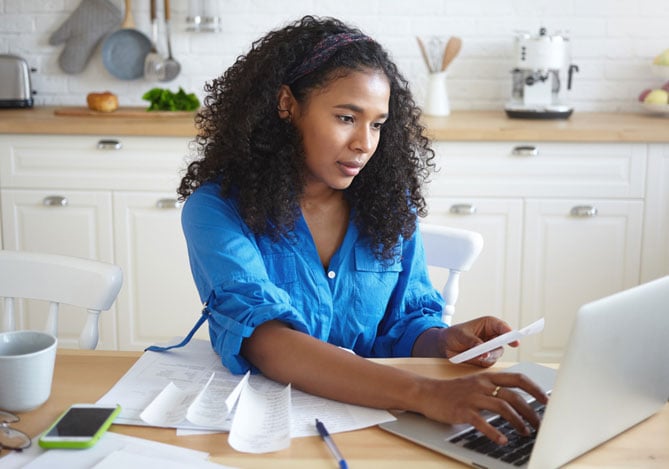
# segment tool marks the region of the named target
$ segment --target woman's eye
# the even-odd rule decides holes
[[[381,130],[385,122],[375,122],[372,127],[376,130]]]
[[[353,116],[347,115],[339,115],[338,117],[342,122],[351,123],[354,121]]]

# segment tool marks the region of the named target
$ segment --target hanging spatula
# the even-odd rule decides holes
[[[156,0],[150,0],[151,26],[152,30],[151,45],[151,51],[146,55],[144,65],[144,79],[151,81],[157,81],[163,79],[165,73],[163,57],[157,52],[158,31],[156,5]]]
[[[179,75],[181,68],[180,63],[173,57],[172,52],[171,42],[170,19],[171,17],[170,4],[169,0],[164,0],[165,27],[168,55],[164,63],[164,75],[160,80],[165,82],[173,80]]]

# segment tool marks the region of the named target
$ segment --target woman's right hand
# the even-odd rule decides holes
[[[422,409],[420,412],[431,419],[452,424],[470,424],[500,446],[509,442],[504,435],[487,422],[480,412],[486,410],[500,415],[514,426],[521,434],[528,435],[531,431],[528,424],[537,429],[539,425],[539,417],[522,396],[510,388],[519,388],[527,392],[543,404],[547,403],[548,397],[538,385],[522,374],[498,372],[489,372],[447,380],[427,379],[420,399]]]
[[[244,341],[242,349],[245,358],[261,370],[266,377],[282,383],[291,383],[294,388],[316,395],[352,404],[382,409],[400,409],[418,412],[434,420],[447,423],[469,423],[498,444],[504,444],[508,440],[480,416],[480,410],[486,410],[499,414],[514,425],[520,432],[527,432],[527,424],[537,427],[540,419],[525,401],[511,388],[521,388],[543,403],[547,403],[547,397],[537,385],[521,374],[500,372],[483,372],[459,378],[445,380],[423,377],[412,372],[368,360],[290,328],[278,321],[269,321],[257,327],[252,336]]]

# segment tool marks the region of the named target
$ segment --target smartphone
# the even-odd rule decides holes
[[[110,426],[121,410],[120,404],[115,407],[105,407],[92,404],[74,404],[63,413],[56,420],[39,438],[39,445],[44,448],[87,448],[93,446]]]

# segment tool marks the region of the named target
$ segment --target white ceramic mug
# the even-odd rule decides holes
[[[21,412],[30,410],[40,406],[50,397],[57,345],[57,338],[50,334],[37,331],[22,330],[20,331],[0,332],[0,409],[13,412]]]

